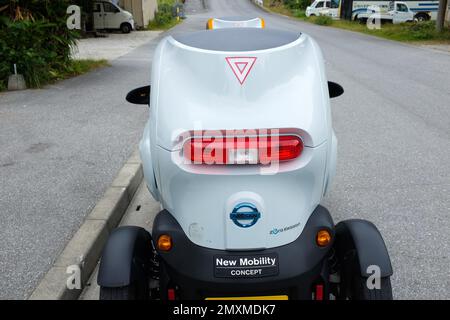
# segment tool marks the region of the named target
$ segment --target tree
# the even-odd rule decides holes
[[[439,7],[438,14],[436,22],[436,29],[438,32],[442,32],[444,28],[445,17],[447,6],[447,0],[440,0],[439,3]]]

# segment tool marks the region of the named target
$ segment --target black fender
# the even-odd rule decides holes
[[[346,254],[350,251],[355,251],[355,253],[361,274],[364,277],[368,277],[372,275],[372,273],[368,273],[368,267],[372,265],[380,266],[380,277],[386,277],[391,276],[393,273],[391,262],[385,243],[379,231],[374,224],[368,221],[359,219],[350,219],[338,223],[335,228],[336,235],[335,244],[336,251],[339,261],[343,261]]]
[[[97,283],[102,287],[123,287],[135,283],[145,282],[151,268],[153,253],[153,247],[151,235],[145,229],[134,226],[124,226],[116,229],[111,233],[103,250],[97,279]]]

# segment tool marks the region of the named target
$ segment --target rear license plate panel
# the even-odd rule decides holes
[[[277,253],[266,253],[268,254],[250,255],[220,255],[214,256],[214,273],[215,277],[224,278],[257,278],[269,276],[276,276],[279,272],[279,261]]]

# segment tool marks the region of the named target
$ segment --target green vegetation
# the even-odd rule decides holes
[[[304,9],[309,5],[310,1],[305,5],[303,0],[270,0],[265,0],[264,4],[270,11],[294,17],[304,21],[324,26],[329,26],[368,34],[392,40],[407,42],[438,43],[450,44],[450,29],[446,28],[441,34],[435,30],[435,21],[411,23],[395,24],[388,23],[382,24],[381,29],[369,30],[367,26],[356,21],[338,20],[334,20],[329,17],[322,16],[316,17],[306,17]]]
[[[450,30],[445,30],[444,32],[438,33],[435,28],[435,21],[420,22],[414,23],[390,24],[386,23],[381,26],[381,29],[369,30],[365,24],[361,24],[357,22],[345,21],[332,21],[332,26],[353,31],[360,32],[380,37],[387,39],[405,42],[413,42],[418,41],[425,42],[433,42],[450,43]]]
[[[307,6],[313,2],[310,0],[263,0],[264,6],[274,12],[285,15],[299,17],[304,16],[304,12]]]
[[[18,73],[23,74],[29,87],[39,87],[49,82],[75,75],[80,74],[100,65],[105,65],[105,61],[73,61],[70,56],[71,48],[79,37],[79,33],[68,29],[66,25],[66,10],[71,1],[61,0],[57,1],[45,0],[11,0],[0,6],[0,91],[6,88],[9,75],[13,73],[13,65],[17,64]]]
[[[327,16],[318,16],[317,18],[316,16],[313,22],[316,24],[325,26],[332,25],[333,21],[333,19],[331,17]]]
[[[50,71],[51,77],[47,82],[53,82],[59,80],[65,79],[83,74],[98,68],[104,67],[109,65],[108,61],[103,59],[99,60],[85,59],[78,60],[71,60],[64,70],[58,71]]]
[[[148,24],[148,29],[153,30],[167,30],[175,26],[179,22],[174,15],[173,7],[177,2],[180,3],[179,1],[175,0],[158,0],[158,10],[155,14],[155,18]]]

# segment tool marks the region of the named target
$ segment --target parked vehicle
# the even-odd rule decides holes
[[[124,33],[128,33],[135,29],[135,25],[133,15],[129,12],[124,10],[115,4],[111,2],[107,1],[94,1],[93,4],[94,28],[97,30],[120,30]]]
[[[380,8],[375,8],[369,7],[366,12],[362,12],[357,15],[356,19],[363,23],[367,22],[368,18],[380,19],[381,22],[388,22],[396,24],[400,23],[409,22],[413,22],[415,14],[410,10],[408,6],[405,2],[398,1],[394,1],[390,3],[389,8],[387,12],[380,12]]]
[[[210,30],[214,29],[233,28],[243,28],[241,27],[250,28],[265,28],[265,22],[263,18],[257,17],[246,18],[242,17],[223,17],[219,18],[210,18],[207,22],[206,29]]]
[[[337,153],[337,140],[332,126],[330,99],[342,95],[343,89],[339,84],[327,81],[323,56],[316,42],[306,34],[272,29],[242,28],[228,28],[168,36],[161,41],[154,53],[151,78],[152,88],[148,85],[131,91],[126,97],[129,102],[150,106],[149,117],[139,146],[147,188],[163,208],[154,219],[152,232],[134,226],[120,227],[112,232],[103,251],[97,280],[101,299],[221,299],[225,298],[258,299],[306,299],[325,300],[333,296],[339,299],[392,299],[390,280],[393,271],[387,249],[380,233],[372,223],[360,219],[344,220],[335,225],[328,210],[320,204],[334,177]],[[368,278],[376,271],[377,286],[369,286]]]
[[[311,5],[306,8],[305,14],[307,17],[323,15],[330,16],[333,18],[338,18],[339,12],[339,2],[337,1],[325,0],[315,0]]]
[[[359,13],[365,13],[368,8],[374,6],[380,7],[381,12],[385,12],[389,11],[391,0],[340,0],[341,18],[351,20],[357,20]],[[439,0],[402,0],[407,4],[409,8],[414,14],[414,19],[418,21],[435,20],[437,16],[437,13],[439,5]]]

